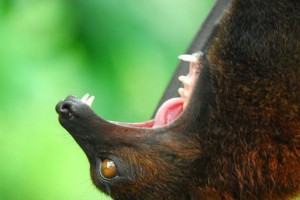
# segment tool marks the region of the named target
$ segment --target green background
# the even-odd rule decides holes
[[[96,98],[93,107],[96,112],[106,119],[124,121],[140,121],[149,119],[161,96],[178,62],[177,56],[184,53],[204,18],[213,4],[213,0],[157,0],[143,1],[121,0],[0,0],[0,156],[0,200],[42,200],[65,199],[79,200],[86,199],[91,200],[105,198],[92,184],[89,177],[89,166],[85,155],[66,131],[59,125],[54,108],[57,102],[68,95],[73,94],[80,97],[87,93],[94,94]]]

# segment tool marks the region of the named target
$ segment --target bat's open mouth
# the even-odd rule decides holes
[[[203,52],[198,52],[191,55],[182,55],[178,57],[182,60],[190,63],[189,68],[189,73],[185,76],[179,76],[179,81],[183,82],[183,87],[178,89],[179,97],[175,97],[168,100],[163,103],[158,109],[153,119],[148,121],[136,123],[130,123],[110,121],[108,122],[115,124],[126,126],[144,128],[156,128],[168,125],[172,123],[178,119],[182,114],[187,106],[192,95],[197,80],[201,70],[201,63]],[[90,108],[94,100],[94,96],[90,96],[89,94],[85,94],[80,100],[76,100],[77,103],[74,102],[74,97],[69,97],[65,100],[60,102],[57,106],[56,109],[60,116],[60,118],[69,118],[73,115],[71,107],[69,104],[83,104],[88,105]]]
[[[191,55],[182,55],[178,58],[184,61],[190,62],[188,75],[184,76],[179,76],[178,79],[183,83],[183,87],[178,89],[178,94],[179,92],[180,97],[175,97],[168,100],[163,103],[158,109],[153,119],[145,122],[135,123],[130,123],[112,122],[117,123],[123,125],[127,125],[136,127],[147,128],[156,128],[170,124],[180,117],[189,102],[190,98],[195,87],[195,84],[200,72],[201,65],[200,65],[203,53],[202,52],[198,52]]]

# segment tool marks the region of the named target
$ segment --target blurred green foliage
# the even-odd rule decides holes
[[[185,51],[200,25],[212,6],[214,0],[157,0],[143,1],[121,0],[0,0],[0,88],[1,94],[0,107],[0,200],[27,199],[31,200],[70,199],[74,200],[107,198],[95,189],[90,180],[88,162],[84,154],[75,142],[59,124],[54,108],[58,101],[70,94],[81,96],[87,93],[95,95],[96,99],[93,107],[97,113],[106,119],[124,121],[139,121],[149,119],[178,62],[177,56]]]

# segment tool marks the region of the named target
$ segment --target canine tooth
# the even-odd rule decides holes
[[[95,98],[94,96],[90,96],[86,101],[85,103],[89,106],[91,107],[92,104]]]
[[[81,99],[82,102],[86,103],[89,97],[89,94],[85,94]]]
[[[198,62],[198,56],[197,56],[193,54],[194,55],[183,54],[182,56],[181,54],[178,58],[184,61],[196,63]]]

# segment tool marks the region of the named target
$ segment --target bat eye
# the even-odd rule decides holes
[[[101,163],[100,170],[101,176],[106,179],[111,179],[117,176],[117,168],[114,162],[115,161],[113,161],[109,159],[103,159]]]

